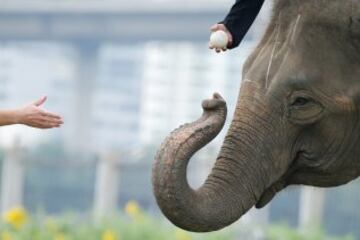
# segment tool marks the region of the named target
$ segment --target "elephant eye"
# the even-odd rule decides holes
[[[289,102],[290,104],[288,110],[288,116],[290,120],[294,123],[299,124],[308,124],[313,123],[319,119],[322,115],[324,108],[322,104],[310,96],[305,92],[298,92],[294,94]]]
[[[310,99],[303,97],[298,97],[298,99],[297,97],[291,105],[294,106],[303,106],[309,103],[310,101],[311,103],[311,99]]]

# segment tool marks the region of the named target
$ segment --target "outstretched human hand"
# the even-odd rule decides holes
[[[48,97],[44,96],[32,103],[25,106],[25,107],[15,110],[16,113],[17,123],[26,125],[32,127],[36,128],[45,129],[59,127],[63,124],[63,120],[62,120],[61,116],[58,115],[47,111],[40,107],[42,106],[47,99],[47,98]]]
[[[225,32],[227,34],[228,38],[228,42],[227,47],[231,46],[233,41],[233,39],[232,35],[229,30],[228,30],[224,24],[215,24],[210,28],[211,32],[215,32],[219,30],[221,30]],[[228,49],[226,48],[216,48],[209,43],[209,48],[211,49],[215,49],[216,52],[219,53],[222,51],[226,51]]]

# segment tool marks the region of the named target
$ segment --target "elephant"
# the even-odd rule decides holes
[[[260,208],[270,202],[276,193],[290,185],[308,185],[322,187],[333,187],[345,184],[359,176],[360,170],[360,0],[275,0],[271,19],[262,39],[243,65],[242,81],[234,115],[214,165],[205,182],[197,189],[192,189],[187,182],[187,167],[189,160],[193,154],[208,143],[222,130],[227,114],[226,101],[216,92],[212,98],[202,102],[203,114],[198,120],[181,126],[172,132],[164,141],[157,151],[152,171],[153,190],[158,205],[165,216],[175,225],[186,230],[196,232],[207,232],[219,230],[235,222],[253,206]]]

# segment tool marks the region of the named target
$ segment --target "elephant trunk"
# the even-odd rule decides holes
[[[221,130],[225,122],[227,109],[225,101],[218,94],[214,94],[214,99],[203,102],[204,113],[200,119],[192,123],[186,124],[175,130],[171,134],[163,143],[156,155],[153,170],[153,186],[156,199],[162,211],[172,223],[183,229],[196,232],[206,232],[218,230],[229,225],[238,219],[256,204],[264,190],[269,184],[268,167],[265,161],[261,161],[255,149],[259,143],[255,139],[258,135],[255,131],[256,127],[248,125],[252,120],[248,119],[249,114],[244,114],[242,119],[234,119],[216,161],[214,168],[203,185],[197,190],[192,190],[187,181],[186,172],[188,163],[191,156],[215,137]]]

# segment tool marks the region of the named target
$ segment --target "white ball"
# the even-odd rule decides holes
[[[228,36],[225,31],[219,30],[217,31],[212,33],[210,37],[210,45],[216,48],[226,48],[228,44]]]

